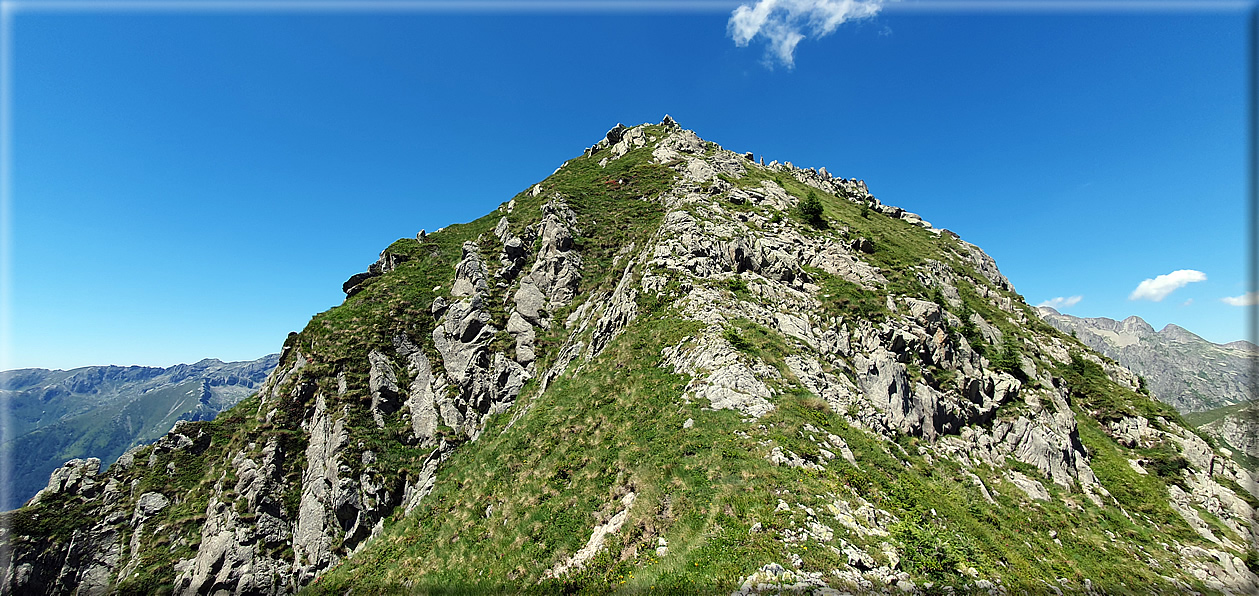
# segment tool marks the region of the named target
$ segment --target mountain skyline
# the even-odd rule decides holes
[[[0,458],[8,458],[4,490],[0,490],[0,511],[20,506],[46,485],[49,474],[70,459],[97,458],[103,470],[131,447],[152,442],[164,435],[180,420],[211,420],[220,412],[255,392],[279,359],[277,353],[252,361],[227,363],[211,358],[167,368],[96,366],[69,370],[23,369],[0,372],[0,418],[6,422],[0,437]]]
[[[211,354],[238,361],[272,352],[285,335],[343,299],[335,288],[389,241],[478,216],[524,184],[540,178],[610,123],[656,121],[667,112],[726,147],[866,181],[872,194],[971,239],[994,255],[1031,304],[1047,303],[1076,316],[1141,317],[1159,327],[1172,322],[1219,344],[1247,337],[1246,296],[1246,12],[1221,3],[1171,10],[1053,10],[960,11],[932,2],[871,3],[827,32],[800,21],[829,3],[790,2],[800,13],[766,11],[762,24],[734,17],[740,3],[618,3],[568,3],[546,11],[537,3],[438,10],[403,1],[397,8],[314,10],[271,4],[250,12],[209,2],[200,10],[115,9],[106,4],[41,10],[37,3],[15,3],[6,11],[9,117],[4,333],[0,368],[67,368],[105,363],[165,366]],[[764,23],[799,29],[789,68]]]
[[[1042,306],[1037,309],[1041,317],[1064,333],[1069,333],[1098,352],[1112,358],[1142,377],[1147,389],[1156,399],[1173,406],[1182,413],[1198,412],[1254,400],[1256,361],[1259,356],[1259,347],[1245,340],[1219,344],[1209,342],[1188,330],[1170,323],[1157,331],[1140,317],[1131,316],[1119,321],[1107,318],[1081,318],[1062,314],[1050,307]]]
[[[666,116],[659,124],[620,126],[474,221],[397,239],[341,285],[346,299],[286,338],[277,366],[254,394],[212,421],[182,423],[154,444],[127,452],[105,473],[93,461],[67,461],[26,507],[0,515],[1,590],[13,593],[347,593],[602,593],[769,594],[790,591],[865,592],[883,588],[905,593],[1000,591],[1252,593],[1259,588],[1255,480],[1243,465],[1189,427],[1175,410],[1144,393],[1139,377],[1044,322],[982,248],[870,194],[864,183],[724,149]]]

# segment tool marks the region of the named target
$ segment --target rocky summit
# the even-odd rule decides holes
[[[154,444],[130,450],[105,472],[91,462],[68,462],[26,507],[4,514],[0,592],[11,594],[535,593],[808,594],[873,593],[1259,593],[1259,492],[1253,476],[1170,408],[1141,392],[1138,376],[1041,320],[981,249],[871,195],[864,183],[724,149],[667,118],[661,124],[619,127],[482,219],[395,241],[368,270],[344,283],[347,299],[286,338],[277,368],[255,394],[211,421],[184,422]]]

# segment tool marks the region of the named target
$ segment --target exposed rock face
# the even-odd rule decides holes
[[[1039,312],[1046,321],[1065,333],[1074,333],[1078,339],[1099,352],[1114,359],[1144,378],[1152,395],[1182,412],[1197,412],[1256,399],[1254,389],[1259,381],[1255,376],[1259,347],[1244,341],[1221,344],[1211,343],[1180,327],[1170,324],[1158,333],[1140,317],[1133,316],[1120,321],[1104,318],[1080,318],[1060,313],[1050,307],[1040,307]]]
[[[96,458],[91,458],[86,460],[74,459],[67,462],[60,468],[53,471],[49,478],[48,485],[28,501],[30,505],[36,505],[40,503],[43,496],[52,494],[65,493],[87,496],[94,495],[98,488],[96,478],[100,470],[100,460]]]
[[[405,335],[399,335],[393,341],[399,355],[406,359],[409,373],[413,379],[407,392],[406,406],[411,416],[412,429],[416,437],[426,445],[435,439],[440,417],[437,408],[437,396],[445,391],[445,386],[435,378],[428,357]]]
[[[729,549],[754,541],[757,561],[738,572],[736,592],[929,590],[919,562],[922,552],[961,552],[943,513],[917,504],[937,480],[981,506],[1026,516],[1087,510],[1097,520],[1155,523],[1116,498],[1114,454],[1142,453],[1117,467],[1134,477],[1159,478],[1161,511],[1188,524],[1189,535],[1137,541],[1113,537],[1131,557],[1149,556],[1167,586],[1255,592],[1259,582],[1238,556],[1259,543],[1251,496],[1258,490],[1250,472],[1188,430],[1135,406],[1089,419],[1076,367],[1126,400],[1139,400],[1137,375],[1027,322],[1034,314],[984,251],[872,196],[863,182],[721,149],[668,119],[658,127],[615,127],[578,159],[502,206],[494,217],[396,243],[346,287],[347,301],[288,338],[275,369],[252,397],[219,421],[181,424],[155,444],[128,452],[104,475],[97,460],[74,460],[56,471],[31,506],[10,514],[12,560],[0,561],[1,593],[142,591],[154,583],[173,585],[178,594],[284,594],[330,579],[386,546],[407,542],[390,535],[404,515],[427,515],[414,531],[448,523],[459,527],[441,542],[472,558],[484,555],[463,546],[518,526],[525,535],[493,557],[519,556],[515,549],[535,548],[539,558],[506,572],[508,580],[558,587],[613,564],[641,565],[642,556],[687,557],[708,542]],[[540,421],[561,428],[564,440],[541,448],[556,467],[537,494],[506,504],[510,481],[487,481],[528,454],[477,450],[529,444]],[[617,387],[623,371],[675,389],[588,398],[616,405],[547,418],[589,372],[604,388]],[[937,569],[962,590],[1003,593],[998,563]],[[626,455],[587,470],[586,461],[660,438],[683,448],[642,469]],[[825,193],[831,211],[816,227],[793,219],[800,200],[810,192]],[[614,413],[649,407],[672,420],[654,429],[612,424]],[[545,501],[563,522],[559,532],[527,517]],[[60,508],[83,518],[47,528],[36,519]],[[741,482],[776,477],[764,494],[746,496]],[[1092,584],[1064,578],[1046,586],[1088,593]],[[707,449],[719,454],[710,467],[688,459]],[[448,471],[473,470],[453,484]],[[400,573],[427,566],[410,560]],[[580,540],[563,543],[575,526]]]

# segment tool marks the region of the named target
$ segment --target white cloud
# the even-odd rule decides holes
[[[1251,306],[1259,304],[1259,293],[1253,292],[1249,292],[1238,296],[1221,298],[1221,301],[1233,306]]]
[[[1193,298],[1189,298],[1184,303],[1183,301],[1182,306],[1186,306],[1186,307],[1191,305],[1195,302]]]
[[[790,69],[794,67],[794,50],[799,42],[809,36],[819,38],[830,34],[841,24],[849,20],[872,17],[879,12],[886,0],[758,0],[754,6],[741,5],[733,11],[728,22],[728,33],[739,47],[746,46],[758,36],[764,38],[768,45],[767,59],[775,58]]]
[[[1190,283],[1205,281],[1208,277],[1200,271],[1185,269],[1187,270],[1179,270],[1142,281],[1130,295],[1129,300],[1144,299],[1159,302],[1174,291]]]
[[[1073,306],[1082,300],[1082,295],[1074,295],[1076,296],[1064,297],[1058,297],[1042,302],[1037,306],[1050,307],[1056,309],[1060,309]]]

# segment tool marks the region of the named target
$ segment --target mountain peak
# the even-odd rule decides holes
[[[665,119],[661,124],[617,125],[592,146],[480,219],[394,242],[363,272],[345,283],[346,300],[285,339],[278,366],[254,395],[214,421],[183,424],[152,446],[137,449],[103,476],[80,461],[56,473],[37,505],[17,511],[13,566],[30,565],[31,573],[1,572],[16,592],[75,583],[76,577],[118,578],[117,592],[170,584],[176,593],[323,591],[613,592],[858,591],[896,584],[897,590],[1042,591],[1080,551],[1095,558],[1062,589],[1121,591],[1132,583],[1172,591],[1210,575],[1241,593],[1259,585],[1229,562],[1235,555],[1199,517],[1196,525],[1174,512],[1168,483],[1212,499],[1233,494],[1210,471],[1239,469],[1178,423],[1175,412],[1141,394],[1138,376],[1043,325],[983,250],[873,196],[862,181],[728,151]],[[1242,498],[1218,509],[1233,536],[1254,539]],[[1134,559],[1135,537],[1169,544]],[[73,504],[76,517],[46,527],[32,521],[53,516]]]

